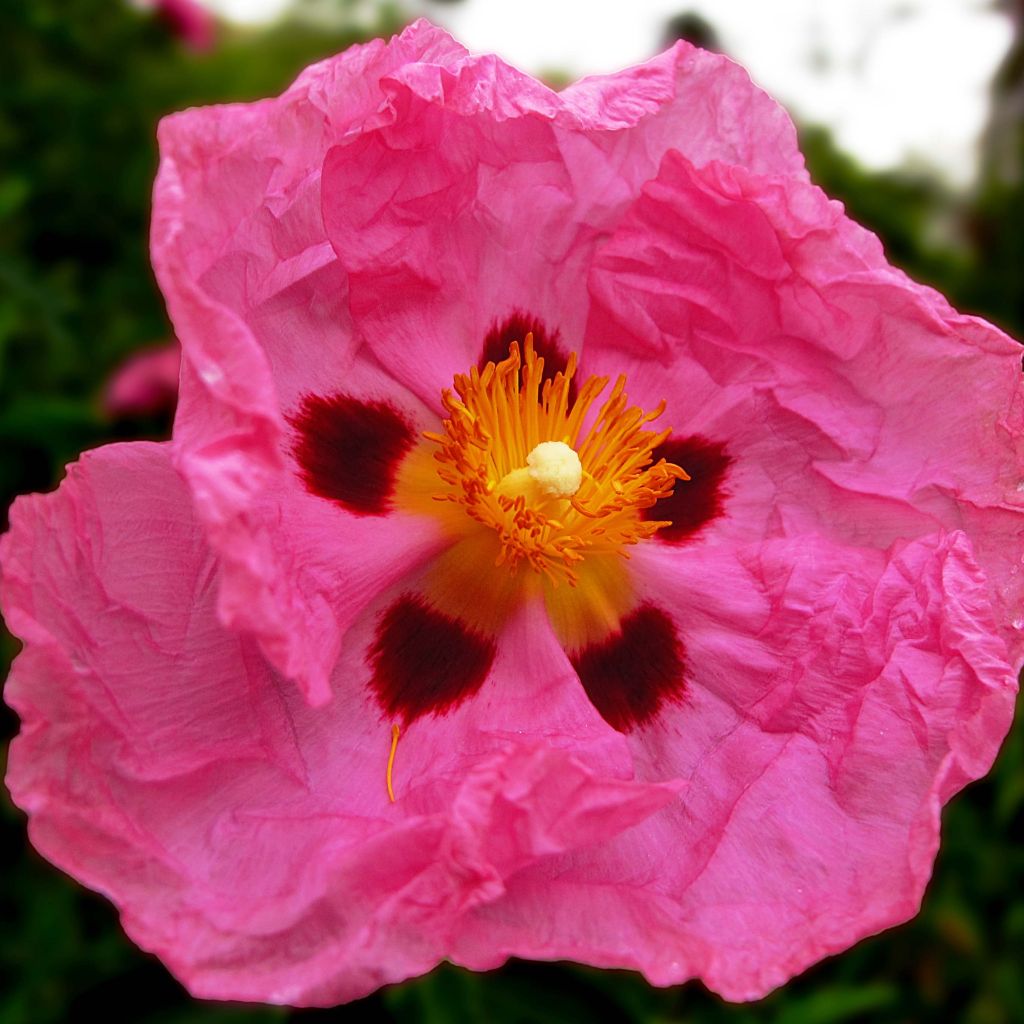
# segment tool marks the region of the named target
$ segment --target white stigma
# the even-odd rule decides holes
[[[579,456],[570,446],[560,441],[545,441],[537,445],[527,456],[527,465],[529,476],[540,488],[544,493],[560,497],[569,497],[575,494],[581,485],[583,471]]]

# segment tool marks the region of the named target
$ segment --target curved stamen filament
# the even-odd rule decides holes
[[[386,786],[389,799],[390,802],[395,802],[395,796],[393,786],[393,771],[398,742],[400,734],[400,730],[398,724],[393,724],[391,728],[391,742],[386,769]]]

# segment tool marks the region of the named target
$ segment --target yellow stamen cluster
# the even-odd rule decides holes
[[[664,402],[650,414],[628,404],[624,378],[620,376],[588,427],[589,412],[609,383],[609,378],[591,377],[582,384],[574,403],[569,402],[570,384],[577,368],[576,354],[571,354],[565,372],[544,380],[544,360],[534,352],[532,336],[528,334],[522,347],[514,341],[507,359],[457,376],[441,398],[448,414],[442,432],[425,435],[439,447],[434,456],[443,488],[433,499],[460,504],[469,516],[496,531],[501,545],[497,563],[515,570],[523,561],[556,584],[563,579],[574,587],[579,579],[573,567],[591,553],[616,551],[628,557],[624,548],[652,535],[667,522],[642,519],[642,512],[671,493],[677,480],[689,479],[681,468],[662,459],[653,464],[653,450],[671,434],[643,429],[664,412]],[[576,452],[583,471],[575,494],[537,480],[535,449],[546,442],[560,442]]]

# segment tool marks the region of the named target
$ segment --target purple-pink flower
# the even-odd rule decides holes
[[[175,341],[134,353],[117,368],[108,382],[103,397],[103,409],[109,415],[115,417],[130,417],[172,413],[175,407],[180,369],[180,345]]]
[[[24,724],[11,752],[8,783],[38,850],[119,906],[127,932],[201,996],[329,1005],[428,970],[442,959],[485,970],[514,955],[637,969],[658,986],[698,977],[728,999],[756,999],[814,961],[916,913],[936,854],[941,805],[988,769],[1009,724],[1022,652],[1021,348],[888,265],[878,242],[809,182],[789,118],[730,61],[683,44],[643,66],[554,92],[490,56],[474,56],[422,21],[387,44],[374,42],[312,67],[279,99],[182,112],[161,124],[152,257],[184,355],[174,442],[112,446],[83,456],[54,495],[19,499],[2,545],[4,614],[24,643],[7,691]]]
[[[212,48],[216,41],[217,29],[216,20],[210,11],[198,0],[141,0],[145,5],[151,7],[170,29],[189,49],[199,52],[206,51]]]

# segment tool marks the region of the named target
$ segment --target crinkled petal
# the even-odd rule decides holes
[[[986,773],[1010,722],[1017,683],[992,620],[987,587],[963,533],[924,539],[883,554],[869,550],[837,552],[824,541],[777,541],[732,553],[706,549],[688,565],[665,563],[664,553],[642,556],[650,597],[670,609],[687,646],[690,670],[686,699],[630,738],[638,775],[686,782],[684,799],[607,843],[517,874],[504,900],[474,909],[454,959],[481,970],[511,955],[636,968],[657,984],[672,984],[697,976],[727,999],[757,999],[809,964],[916,913],[937,851],[940,807],[966,782]],[[481,956],[478,939],[489,935],[492,946]]]
[[[397,802],[388,802],[385,775],[389,729],[357,678],[339,678],[337,700],[316,710],[270,668],[251,639],[226,631],[216,616],[217,567],[164,445],[113,446],[85,455],[54,495],[23,498],[12,509],[12,531],[1,544],[3,614],[26,644],[13,669],[6,696],[23,720],[11,750],[7,781],[15,800],[29,815],[31,840],[47,857],[118,904],[128,934],[159,955],[197,996],[323,1005],[360,997],[382,984],[424,972],[450,953],[467,910],[504,897],[509,878],[533,864],[590,846],[638,824],[678,797],[680,784],[632,780],[627,745],[589,709],[538,608],[514,625],[483,699],[436,724],[410,728],[399,744],[395,769]]]
[[[587,370],[626,372],[635,398],[648,405],[667,399],[666,423],[685,436],[693,428],[724,444],[732,459],[722,536],[751,540],[764,535],[796,536],[820,532],[848,543],[885,548],[898,539],[957,529],[967,531],[996,601],[996,624],[1017,656],[1024,648],[1024,634],[1012,623],[1024,598],[1024,500],[1020,486],[1024,452],[1024,397],[1019,346],[988,323],[956,314],[935,291],[914,284],[886,263],[877,239],[847,219],[818,189],[792,178],[764,177],[721,163],[698,167],[671,153],[594,263],[590,286],[594,301],[587,341]]]
[[[783,175],[806,181],[807,173],[792,120],[781,106],[752,83],[745,69],[725,56],[700,49],[682,41],[652,60],[615,74],[591,76],[573,83],[560,93],[560,98],[584,127],[607,130],[630,129],[610,152],[618,151],[624,165],[658,158],[669,150],[678,151],[698,167],[714,161],[740,166],[760,174]]]
[[[152,247],[154,265],[183,349],[182,387],[175,429],[178,463],[194,491],[200,515],[224,564],[222,611],[225,621],[259,635],[266,653],[315,700],[323,699],[345,627],[343,608],[361,603],[361,586],[377,575],[384,586],[403,561],[417,562],[430,547],[382,524],[353,524],[341,516],[330,527],[316,509],[307,517],[302,492],[294,486],[293,438],[287,422],[307,394],[322,395],[348,389],[380,390],[380,369],[361,356],[348,310],[346,278],[324,233],[320,211],[320,166],[326,149],[376,115],[383,101],[381,75],[412,60],[450,62],[466,52],[440,31],[420,22],[388,44],[376,41],[308,69],[279,100],[187,111],[164,120],[160,129],[162,161],[155,192]],[[321,541],[348,531],[365,543],[359,552]],[[300,526],[296,531],[281,531],[281,519]]]
[[[350,274],[350,307],[359,329],[384,364],[426,403],[435,402],[454,374],[478,362],[482,340],[492,326],[522,308],[556,329],[578,350],[587,312],[584,278],[596,245],[615,224],[669,147],[681,147],[696,163],[729,158],[760,169],[806,177],[790,119],[730,61],[681,45],[645,65],[610,77],[589,79],[558,95],[492,56],[469,57],[445,67],[417,62],[396,70],[387,79],[393,114],[375,130],[348,138],[329,153],[324,168],[324,218],[331,241]]]

